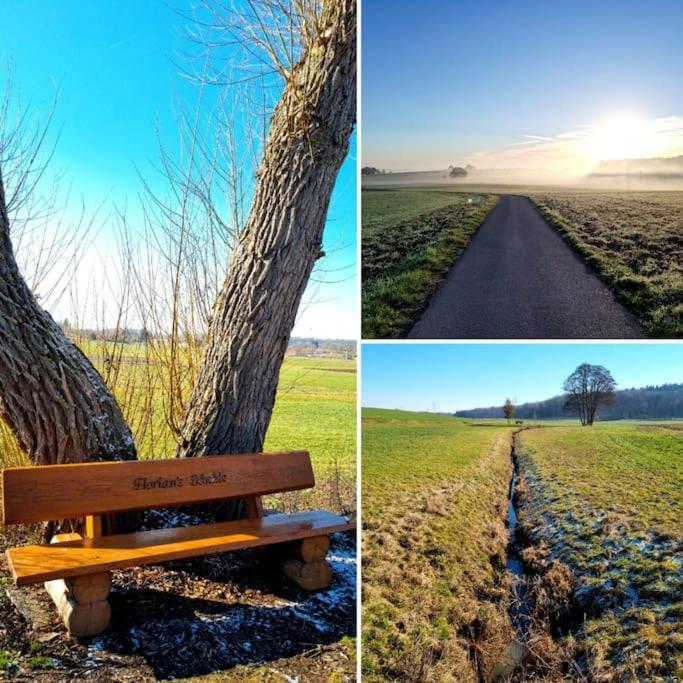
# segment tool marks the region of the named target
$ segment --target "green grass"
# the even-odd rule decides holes
[[[380,232],[387,228],[391,229],[395,225],[404,221],[415,218],[426,212],[445,207],[453,203],[453,191],[446,189],[423,189],[406,188],[402,189],[362,189],[362,228],[364,237],[369,236],[376,232]]]
[[[530,197],[541,213],[583,257],[620,299],[638,317],[643,328],[651,337],[683,337],[683,192],[595,192],[572,192],[532,193]]]
[[[356,430],[356,360],[327,357],[287,357],[282,366],[274,411],[264,445],[264,450],[310,450],[318,490],[307,493],[307,502],[340,508],[339,491],[330,487],[338,487],[337,474],[343,481],[343,507],[348,510],[355,506]],[[167,422],[167,393],[162,382],[154,380],[166,371],[161,367],[158,375],[148,373],[151,366],[147,363],[143,344],[125,344],[117,373],[109,374],[109,385],[117,398],[133,431],[140,459],[173,457],[176,446],[176,437]],[[26,459],[7,429],[0,426],[0,467],[26,464]],[[97,368],[106,377],[103,345],[99,342],[87,342],[84,348]]]
[[[576,634],[577,654],[585,659],[591,675],[599,680],[608,673],[616,680],[662,680],[680,673],[683,654],[683,587],[681,553],[683,549],[683,434],[680,425],[601,423],[591,428],[557,427],[526,431],[518,437],[518,452],[523,479],[522,508],[519,521],[536,546],[543,543],[551,553],[574,571],[588,598],[584,607],[587,618]]]
[[[16,664],[16,656],[11,652],[7,650],[0,650],[0,670],[6,670],[12,667]]]
[[[287,358],[281,371],[275,408],[264,446],[268,450],[310,449],[315,466],[322,472],[331,468],[336,461],[346,472],[355,473],[356,461],[356,383],[355,362],[333,358]]]
[[[364,338],[383,338],[403,336],[417,319],[432,293],[498,200],[493,195],[406,189],[381,191],[363,190],[362,262],[363,293],[362,298],[362,325]],[[436,209],[432,208],[436,196],[443,205]]]
[[[41,655],[33,655],[28,661],[28,667],[33,670],[46,670],[55,668],[55,663],[51,658]]]
[[[461,420],[446,416],[377,409],[362,410],[363,565],[363,659],[364,680],[448,680],[458,670],[461,681],[477,680],[468,655],[469,637],[476,629],[486,629],[479,645],[495,649],[496,642],[509,628],[505,607],[506,588],[501,585],[497,567],[504,566],[506,539],[504,516],[510,474],[509,441],[511,430],[505,427],[474,427]]]
[[[518,491],[520,532],[531,546],[523,554],[538,619],[545,605],[561,605],[565,566],[577,583],[569,583],[568,598],[574,605],[573,616],[561,624],[561,634],[535,621],[529,674],[543,676],[543,672],[575,672],[577,665],[589,680],[672,680],[683,671],[683,586],[681,554],[683,547],[683,430],[680,423],[606,422],[587,428],[565,421],[547,421],[519,433],[516,438],[521,475]],[[362,412],[363,566],[363,668],[365,680],[448,680],[456,670],[460,681],[487,678],[514,636],[507,613],[510,597],[505,571],[507,532],[504,525],[510,472],[509,441],[514,428],[501,420],[466,420],[441,415],[369,408]],[[471,659],[473,648],[483,669],[477,673]]]

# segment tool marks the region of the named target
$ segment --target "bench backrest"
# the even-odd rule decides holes
[[[221,456],[124,462],[107,462],[11,468],[2,471],[2,509],[4,524],[21,524],[170,506],[209,502],[311,488],[315,484],[309,453],[299,452]]]

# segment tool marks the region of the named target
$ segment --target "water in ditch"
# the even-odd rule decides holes
[[[529,627],[529,613],[525,603],[525,583],[520,544],[517,535],[517,526],[518,522],[515,504],[515,490],[518,478],[518,465],[514,445],[511,450],[511,456],[513,468],[510,486],[507,517],[508,531],[507,569],[512,575],[511,599],[509,612],[512,623],[521,639],[527,635]]]
[[[517,534],[517,526],[518,522],[515,504],[515,490],[518,479],[518,465],[513,444],[511,449],[512,473],[509,492],[507,518],[508,532],[507,569],[512,577],[510,603],[508,612],[517,637],[509,644],[494,668],[492,676],[493,680],[507,679],[519,668],[527,654],[525,642],[529,632],[530,621],[529,612],[525,600],[525,592],[526,586],[521,555],[521,548]]]

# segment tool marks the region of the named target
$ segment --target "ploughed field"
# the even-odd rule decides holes
[[[456,670],[461,681],[478,681],[478,667],[493,661],[489,651],[501,651],[512,635],[507,613],[508,586],[504,569],[507,535],[504,520],[511,473],[510,447],[511,429],[501,426],[476,426],[445,416],[364,408],[362,415],[363,562],[363,667],[365,680],[400,680],[429,681],[452,680]]]
[[[517,436],[517,454],[521,475],[518,491],[520,529],[530,546],[523,554],[529,574],[555,562],[563,563],[573,574],[573,595],[562,633],[572,635],[558,641],[590,680],[676,680],[683,672],[683,439],[683,425],[600,423],[591,428],[556,427],[525,431]]]
[[[483,193],[460,193],[447,190],[429,189],[364,189],[362,195],[362,274],[363,288],[362,301],[363,337],[368,338],[402,337],[416,320],[439,282],[445,275],[497,201],[495,196]]]
[[[591,428],[561,421],[508,426],[504,420],[469,421],[438,415],[364,408],[362,416],[363,558],[363,669],[366,680],[442,680],[479,681],[501,676],[503,680],[674,681],[683,671],[683,423],[598,423]],[[518,472],[514,500],[517,522],[514,540],[506,527],[513,452]]]
[[[530,192],[529,196],[549,223],[561,232],[565,238],[584,258],[615,293],[638,317],[644,329],[652,336],[683,336],[683,192]]]

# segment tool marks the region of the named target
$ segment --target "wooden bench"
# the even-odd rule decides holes
[[[241,549],[278,544],[284,574],[307,590],[326,588],[331,582],[331,570],[325,559],[329,546],[328,534],[355,528],[346,518],[321,510],[288,514],[263,514],[260,496],[314,487],[315,482],[308,452],[293,452],[193,458],[9,468],[2,471],[2,505],[4,525],[23,524],[85,517],[85,534],[61,534],[48,543],[7,549],[8,566],[17,587],[43,582],[69,632],[76,637],[95,635],[106,629],[112,616],[108,601],[112,570]],[[156,508],[213,502],[231,499],[244,499],[248,518],[238,521],[102,536],[102,515]]]

